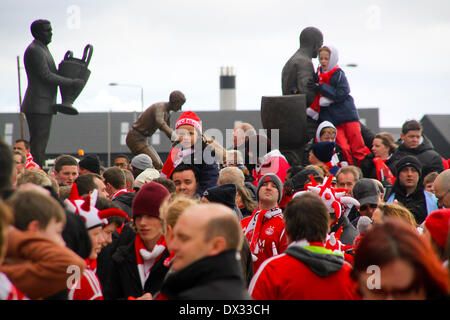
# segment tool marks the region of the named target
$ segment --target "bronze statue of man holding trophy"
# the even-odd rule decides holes
[[[64,59],[59,66],[59,70],[57,70],[54,60],[47,46],[52,41],[52,30],[51,23],[47,20],[39,19],[32,23],[30,29],[34,40],[27,48],[24,55],[24,63],[28,80],[28,85],[23,102],[21,106],[21,111],[25,114],[29,130],[31,153],[35,161],[42,167],[44,163],[45,153],[50,133],[51,123],[53,115],[58,112],[75,115],[79,112],[71,106],[73,102],[83,89],[89,77],[90,73],[87,66],[92,55],[92,46],[86,46],[83,59],[76,59],[72,57],[72,52],[68,51]],[[57,90],[59,85],[63,102],[56,105]]]

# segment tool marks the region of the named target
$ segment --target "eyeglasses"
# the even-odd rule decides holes
[[[359,210],[362,211],[364,211],[368,210],[369,206],[371,209],[375,209],[379,206],[376,204],[363,204],[365,205],[361,206]]]

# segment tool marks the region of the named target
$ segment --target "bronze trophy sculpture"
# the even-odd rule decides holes
[[[82,59],[74,58],[72,51],[67,51],[62,62],[59,64],[58,71],[59,75],[64,77],[81,79],[84,81],[84,85],[80,87],[60,86],[60,90],[62,101],[62,103],[54,106],[57,111],[65,114],[76,115],[79,113],[72,105],[83,89],[90,75],[90,71],[88,67],[93,51],[93,46],[89,44],[85,47]]]
[[[54,107],[56,103],[57,89],[58,85],[73,88],[79,88],[85,85],[84,80],[65,77],[58,74],[54,60],[47,46],[52,41],[52,30],[51,23],[47,20],[37,20],[32,23],[30,28],[34,39],[32,43],[28,46],[24,54],[24,65],[26,70],[28,81],[28,85],[23,102],[21,106],[21,111],[25,114],[29,130],[30,140],[30,149],[35,161],[42,167],[44,161],[45,153],[50,133],[52,118],[56,111]]]
[[[148,140],[155,132],[158,129],[164,132],[173,143],[179,142],[179,138],[175,132],[170,127],[170,112],[175,112],[180,111],[182,106],[186,100],[184,94],[179,91],[173,91],[170,95],[169,102],[162,102],[156,103],[147,108],[137,119],[128,133],[126,139],[126,143],[131,152],[135,155],[143,153],[149,155],[152,160],[154,168],[158,170],[162,169],[163,164],[158,154],[153,146],[149,145]]]
[[[263,127],[267,129],[279,129],[279,149],[287,159],[291,166],[302,164],[303,152],[303,147],[315,133],[318,122],[306,116],[306,109],[313,101],[315,97],[315,92],[308,88],[308,82],[314,79],[315,70],[312,62],[312,58],[316,58],[318,54],[318,50],[323,44],[323,36],[320,30],[314,27],[308,27],[303,29],[300,35],[300,47],[290,59],[286,63],[282,71],[282,96],[266,97],[262,97],[261,106],[261,115]]]

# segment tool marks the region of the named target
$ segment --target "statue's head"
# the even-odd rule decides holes
[[[50,43],[52,39],[52,29],[51,24],[48,20],[42,19],[38,19],[40,20],[35,20],[31,25],[30,29],[32,34],[35,39],[39,40],[45,44],[47,44],[46,45]]]
[[[186,99],[184,95],[181,91],[175,90],[177,91],[173,91],[170,95],[169,102],[171,106],[171,109],[175,111],[179,111],[184,103],[185,103]]]
[[[308,48],[312,49],[313,54],[312,55],[313,58],[316,58],[318,54],[318,50],[323,44],[323,36],[322,32],[318,29],[314,27],[308,27],[304,29],[303,29],[300,35],[300,47],[303,48]]]

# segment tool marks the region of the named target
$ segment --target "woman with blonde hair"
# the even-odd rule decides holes
[[[386,217],[394,218],[398,218],[404,221],[409,225],[417,229],[418,225],[413,215],[407,208],[402,205],[398,203],[380,203],[376,210],[373,214],[372,219],[375,224],[379,224],[383,223]]]

